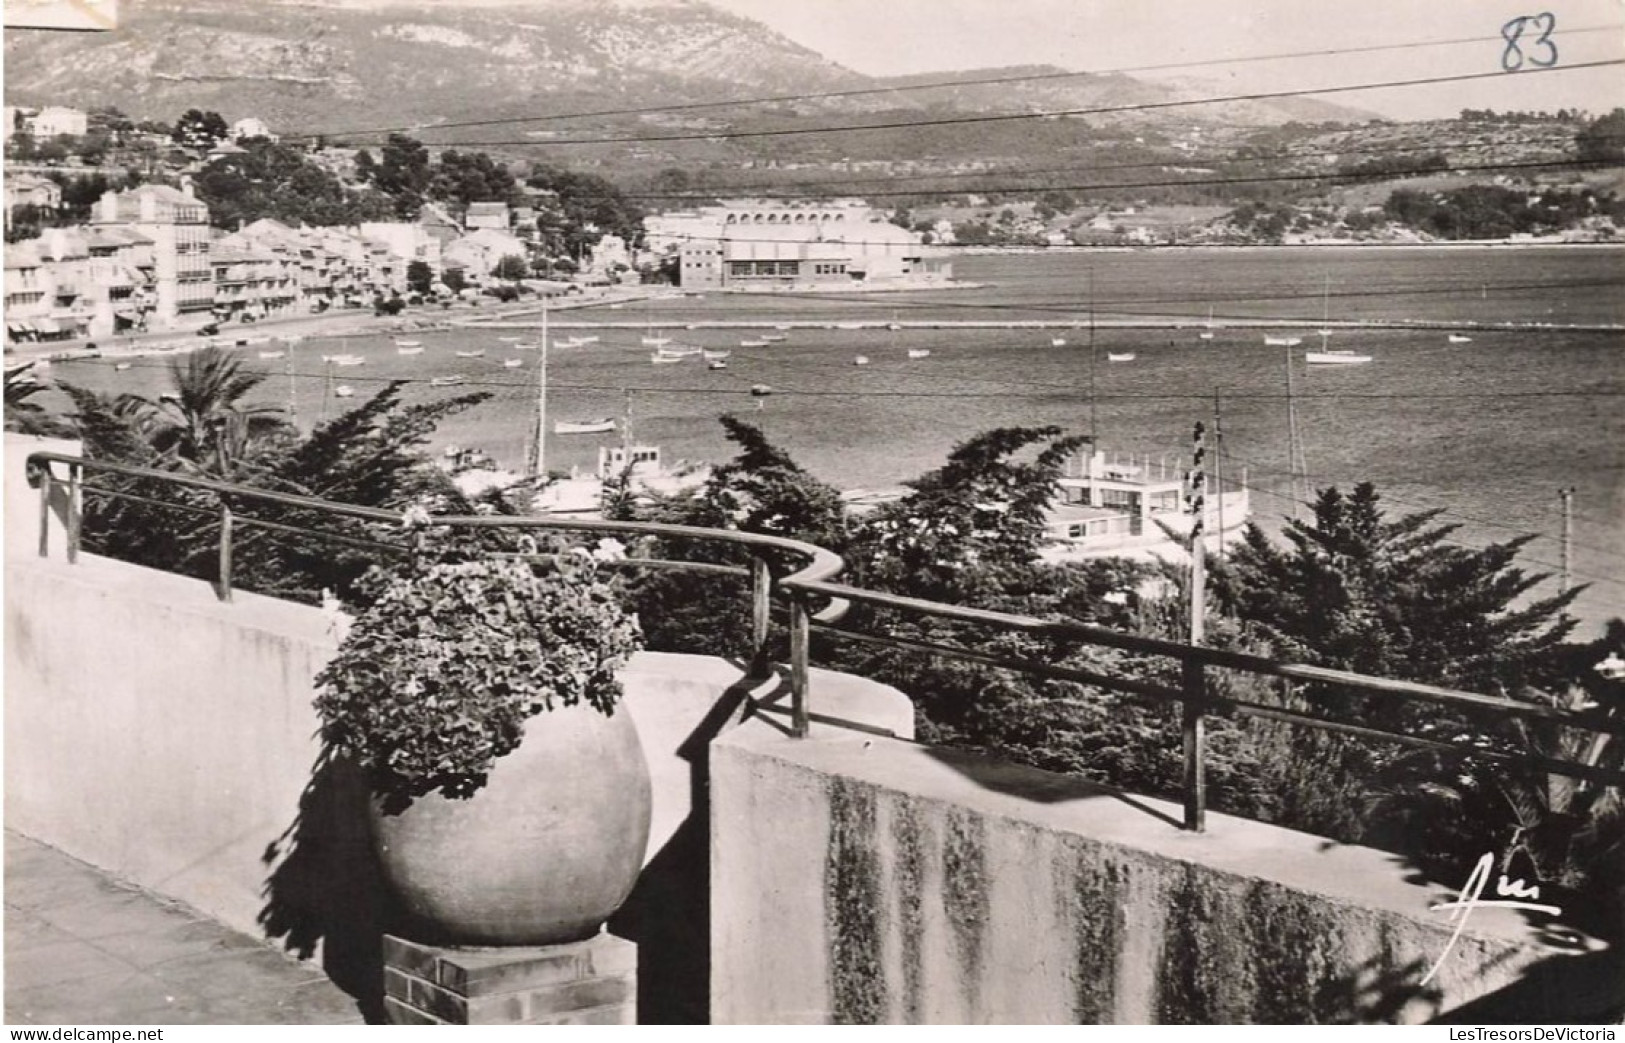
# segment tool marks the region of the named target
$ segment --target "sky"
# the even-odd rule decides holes
[[[1363,84],[1482,72],[1500,73],[1492,79],[1331,95],[1327,99],[1402,120],[1450,116],[1465,108],[1540,110],[1575,108],[1601,113],[1625,104],[1625,65],[1594,69],[1567,69],[1578,63],[1625,59],[1625,0],[1285,0],[708,0],[717,7],[757,20],[842,65],[872,75],[968,70],[1039,63],[1076,71],[1107,71],[1173,63],[1245,60],[1134,75],[1199,80],[1218,94]],[[1507,46],[1501,30],[1511,19],[1550,13],[1555,24],[1556,63],[1549,71],[1534,71],[1531,62],[1550,59],[1550,51],[1536,42],[1541,26],[1527,23],[1519,50],[1527,55],[1524,72],[1502,72]],[[1262,59],[1266,56],[1400,45],[1422,46],[1310,57]]]

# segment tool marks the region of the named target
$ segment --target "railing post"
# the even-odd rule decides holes
[[[51,501],[54,490],[55,480],[50,465],[46,464],[40,470],[40,500],[39,523],[38,552],[40,557],[49,557],[49,541]]]
[[[1203,832],[1205,828],[1206,795],[1205,790],[1205,729],[1202,706],[1206,696],[1203,664],[1193,656],[1186,656],[1182,664],[1182,730],[1184,761],[1184,828],[1193,832]]]
[[[790,649],[790,666],[792,705],[792,735],[797,738],[805,738],[809,733],[809,709],[808,704],[810,636],[810,616],[803,594],[797,593],[792,596],[791,606]]]
[[[231,602],[232,598],[233,568],[233,513],[223,497],[220,503],[219,574],[218,596],[221,601]]]
[[[66,511],[66,530],[65,541],[67,561],[71,564],[76,563],[80,542],[81,516],[81,468],[76,465],[69,465],[68,492]]]
[[[753,672],[764,670],[767,664],[770,614],[770,602],[772,577],[766,561],[761,555],[752,555],[751,567],[752,585],[752,652],[751,661]]]

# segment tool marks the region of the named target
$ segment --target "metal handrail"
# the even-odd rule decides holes
[[[1183,718],[1185,827],[1200,832],[1205,824],[1205,713],[1237,713],[1406,745],[1465,753],[1501,763],[1517,763],[1610,785],[1625,785],[1625,772],[1552,757],[1485,750],[1226,697],[1208,691],[1207,669],[1216,668],[1338,687],[1458,709],[1559,725],[1625,738],[1625,720],[1429,685],[1275,660],[1261,656],[1128,633],[1094,625],[999,612],[862,589],[833,581],[845,567],[841,558],[829,550],[794,539],[738,531],[647,522],[476,515],[434,515],[429,524],[462,528],[597,532],[696,540],[740,547],[750,552],[751,568],[661,559],[628,559],[627,564],[750,576],[754,665],[766,665],[773,592],[789,595],[791,734],[803,738],[810,732],[810,638],[814,631],[837,638],[954,657],[1037,676],[1084,683],[1181,704]],[[254,525],[358,543],[354,538],[257,519],[233,511],[226,498],[292,507],[379,523],[405,525],[403,513],[40,450],[27,458],[29,484],[41,490],[40,555],[47,554],[50,505],[57,479],[49,465],[67,466],[67,558],[77,559],[83,493],[133,495],[85,487],[81,471],[150,479],[216,494],[221,500],[220,597],[230,600],[233,529]],[[1172,659],[1181,664],[1178,688],[1092,670],[1016,658],[934,642],[860,632],[837,626],[854,602],[917,616],[927,616]],[[799,570],[774,580],[766,551],[789,553],[807,560]]]

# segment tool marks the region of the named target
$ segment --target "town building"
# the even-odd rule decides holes
[[[470,202],[464,220],[464,227],[470,232],[481,229],[493,229],[506,232],[511,226],[511,211],[505,202]]]
[[[487,279],[500,260],[506,256],[528,257],[525,244],[510,233],[493,229],[479,229],[452,242],[443,249],[442,256],[445,267],[461,267],[466,277],[476,281]]]
[[[21,206],[32,206],[43,209],[55,210],[60,208],[62,201],[61,187],[54,181],[47,178],[25,173],[17,173],[6,177],[4,187],[4,206],[8,216],[12,209]]]
[[[155,301],[152,241],[136,231],[119,228],[48,228],[40,237],[6,248],[6,319],[8,336],[12,341],[69,339],[110,336],[119,331],[143,327]]]
[[[152,321],[159,328],[173,328],[182,317],[212,311],[215,293],[209,251],[212,237],[207,206],[191,194],[189,185],[185,190],[150,183],[123,192],[107,191],[92,212],[92,227],[102,229],[112,226],[132,230],[152,241],[155,279],[155,306]]]
[[[88,116],[84,111],[60,106],[48,106],[41,109],[29,119],[27,130],[37,138],[52,138],[60,135],[83,136],[88,132]]]
[[[649,219],[647,236],[652,250],[677,252],[680,284],[689,289],[762,289],[803,287],[846,288],[880,285],[931,285],[951,280],[951,264],[945,257],[927,248],[921,235],[890,223],[880,214],[859,201],[800,203],[741,200],[703,209]]]
[[[255,117],[243,117],[230,126],[230,136],[233,141],[240,141],[251,138],[264,138],[274,142],[279,139],[263,121]]]
[[[403,222],[364,222],[358,227],[362,237],[384,244],[393,256],[406,262],[423,261],[437,271],[441,263],[442,241],[421,223]]]
[[[211,246],[210,255],[215,291],[213,312],[217,321],[252,321],[296,313],[301,296],[299,261],[291,252],[260,244],[254,237],[234,232],[215,241]]]

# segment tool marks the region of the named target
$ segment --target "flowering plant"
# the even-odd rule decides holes
[[[528,719],[547,710],[584,703],[611,715],[622,692],[616,673],[643,643],[638,620],[622,604],[615,587],[598,573],[601,563],[614,560],[619,547],[561,554],[538,561],[489,555],[468,557],[434,529],[424,529],[418,555],[402,567],[376,570],[371,579],[374,598],[356,614],[334,658],[318,675],[317,707],[325,741],[369,770],[375,791],[396,807],[435,789],[450,797],[467,797],[480,787],[495,761],[518,746]]]

